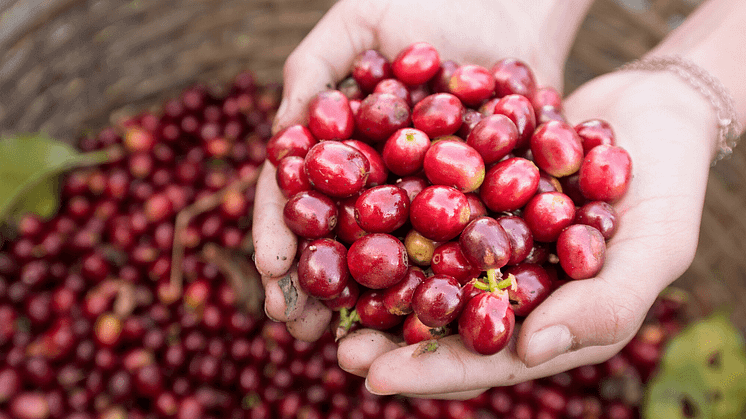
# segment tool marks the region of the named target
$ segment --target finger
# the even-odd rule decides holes
[[[293,337],[299,340],[310,342],[316,341],[327,331],[332,315],[332,311],[321,302],[313,298],[309,298],[307,301],[301,314],[295,319],[286,323],[287,329]]]
[[[283,210],[286,200],[276,183],[274,166],[266,160],[257,182],[257,192],[253,215],[253,227],[252,232],[255,252],[254,257],[257,269],[263,276],[276,277],[281,277],[289,270],[293,262],[297,248],[297,239],[290,229],[285,225],[283,217]]]
[[[621,350],[620,346],[586,348],[559,356],[548,362],[529,369],[517,356],[513,348],[509,347],[494,355],[486,356],[477,354],[464,347],[457,334],[439,339],[436,348],[424,352],[419,344],[406,346],[389,351],[376,358],[369,368],[366,380],[366,386],[371,393],[382,395],[401,394],[415,394],[421,397],[474,392],[477,393],[495,386],[509,385],[550,375],[589,363],[599,363]]]
[[[297,272],[296,268],[292,268],[287,274],[280,278],[263,278],[265,289],[265,312],[267,316],[276,321],[286,322],[297,319],[303,311],[307,301],[308,297],[307,293],[299,286]]]
[[[362,329],[352,333],[339,342],[337,354],[340,368],[346,371],[359,376],[365,376],[370,366],[376,358],[385,353],[400,347],[390,334],[376,330],[370,329]]]
[[[273,125],[273,132],[291,125],[306,122],[306,107],[311,98],[320,91],[331,88],[347,74],[356,55],[368,49],[376,47],[374,18],[375,10],[369,10],[367,17],[355,10],[355,2],[340,1],[334,5],[288,57],[284,66],[284,88],[282,101]]]

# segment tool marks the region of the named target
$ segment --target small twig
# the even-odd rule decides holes
[[[229,250],[224,249],[213,243],[206,243],[202,249],[202,253],[206,260],[216,265],[221,270],[236,293],[239,305],[245,307],[252,314],[259,314],[263,306],[264,293],[261,281],[261,277],[255,266],[246,260],[246,256]]]
[[[241,192],[253,185],[255,185],[258,178],[258,172],[246,178],[236,180],[222,189],[197,201],[180,211],[176,218],[174,229],[174,235],[172,253],[172,259],[170,281],[170,285],[177,293],[181,293],[183,289],[183,274],[182,265],[184,257],[184,246],[180,241],[181,236],[188,226],[192,219],[205,212],[212,210],[221,204],[222,200],[227,193],[237,191]]]

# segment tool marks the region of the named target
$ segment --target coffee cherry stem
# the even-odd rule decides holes
[[[341,318],[340,323],[340,327],[345,330],[349,330],[353,325],[355,323],[360,321],[360,317],[356,310],[350,310],[347,308],[342,308],[340,311],[340,316]]]
[[[489,292],[502,291],[511,288],[515,288],[514,276],[512,274],[507,276],[506,278],[502,278],[502,275],[499,269],[489,269],[487,272],[486,283],[484,277],[474,283],[473,286],[478,289]]]

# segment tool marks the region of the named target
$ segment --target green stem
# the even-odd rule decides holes
[[[501,290],[503,290],[509,288],[512,284],[512,275],[509,275],[508,277],[502,280],[497,284],[497,288]]]
[[[497,270],[495,269],[488,269],[487,272],[487,278],[489,286],[489,290],[492,291],[498,289],[498,285],[496,277],[497,277]]]
[[[11,194],[9,202],[4,208],[0,210],[0,224],[7,220],[12,211],[21,199],[27,192],[52,176],[56,176],[73,169],[83,167],[93,166],[105,163],[121,157],[121,150],[117,149],[108,149],[81,154],[76,155],[62,162],[35,173],[31,176]]]

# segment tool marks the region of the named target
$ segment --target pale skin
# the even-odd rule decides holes
[[[564,371],[579,365],[602,362],[617,353],[635,334],[656,296],[687,269],[695,254],[708,172],[718,147],[715,111],[702,95],[672,73],[633,71],[608,74],[585,84],[565,100],[565,116],[573,124],[592,118],[606,119],[614,128],[618,144],[632,156],[634,177],[627,195],[615,205],[622,218],[618,232],[608,245],[606,266],[595,278],[570,282],[558,289],[518,326],[514,341],[505,350],[488,357],[469,352],[455,335],[441,339],[436,351],[412,357],[418,346],[404,346],[385,333],[371,330],[359,331],[340,341],[338,355],[341,368],[364,377],[371,392],[425,397],[467,399],[493,386],[507,385]],[[563,64],[576,30],[591,1],[583,0],[569,8],[566,2],[538,2],[528,15],[509,2],[468,3],[473,10],[453,9],[451,3],[431,2],[339,2],[289,57],[285,70],[285,93],[274,129],[305,121],[304,106],[314,94],[343,77],[356,53],[374,47],[390,58],[413,41],[431,42],[445,58],[489,66],[502,57],[518,57],[534,68],[539,83],[560,88]],[[296,304],[288,308],[279,285],[293,281],[281,280],[292,267],[297,240],[282,224],[282,206],[285,202],[274,181],[274,168],[267,162],[260,177],[254,221],[257,266],[262,273],[267,295],[265,308],[270,317],[288,322],[288,329],[298,338],[312,340],[328,327],[330,313],[299,290]],[[746,4],[737,0],[710,0],[650,54],[659,55],[678,54],[695,62],[719,79],[734,96],[739,120],[746,123],[746,84],[740,81],[746,58],[741,46],[746,39]],[[475,24],[473,16],[502,24]],[[487,49],[484,40],[501,40]]]

